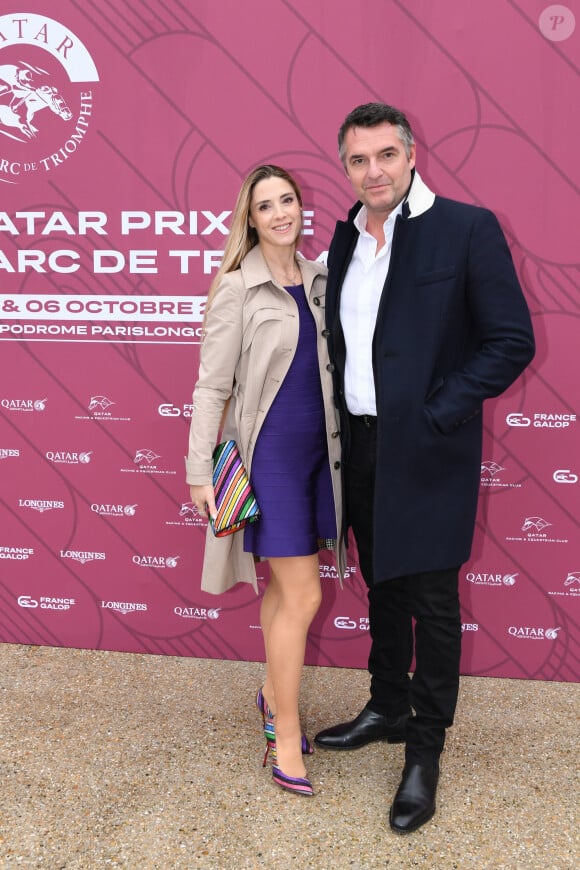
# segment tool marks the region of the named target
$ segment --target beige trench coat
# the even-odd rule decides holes
[[[236,271],[226,274],[215,296],[206,320],[204,341],[201,348],[199,377],[193,393],[193,404],[186,469],[186,482],[190,485],[206,485],[212,482],[212,455],[219,433],[220,422],[226,402],[231,397],[221,439],[235,438],[247,470],[251,472],[253,450],[263,422],[291,364],[298,342],[299,320],[296,302],[272,277],[258,246],[250,251]],[[341,451],[324,323],[326,270],[323,265],[300,258],[300,264],[308,303],[317,325],[317,347],[325,411],[329,458],[334,496],[338,537],[336,554],[339,577],[344,577],[345,551],[342,534],[341,473],[340,469]],[[248,582],[258,592],[254,557],[243,550],[244,530],[222,538],[216,538],[208,525],[201,588],[210,593],[222,593],[239,582]]]

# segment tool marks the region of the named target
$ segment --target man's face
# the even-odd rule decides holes
[[[411,171],[415,165],[415,145],[411,146],[408,158],[398,134],[398,128],[386,122],[373,127],[353,127],[348,130],[344,138],[345,154],[345,170],[357,197],[367,208],[370,213],[381,215],[386,219],[390,213],[403,199],[411,182]]]

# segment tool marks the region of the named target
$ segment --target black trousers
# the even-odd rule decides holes
[[[370,632],[372,643],[369,661],[371,680],[371,697],[367,707],[392,719],[413,708],[416,713],[407,726],[406,761],[428,763],[437,760],[444,746],[446,728],[452,725],[458,695],[461,642],[461,621],[458,588],[458,567],[398,577],[374,585],[373,564],[373,522],[376,458],[376,420],[351,416],[351,452],[345,468],[345,492],[347,513],[357,545],[361,570],[368,588]],[[415,652],[415,670],[412,680],[408,675]],[[420,529],[416,545],[420,548]]]

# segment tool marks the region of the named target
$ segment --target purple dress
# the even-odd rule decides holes
[[[328,454],[324,409],[318,362],[316,325],[306,299],[303,284],[285,288],[296,301],[299,313],[299,338],[295,354],[289,370],[262,425],[254,450],[251,473],[251,482],[261,513],[260,519],[244,529],[244,550],[265,558],[310,555],[318,551],[318,538],[336,539],[336,521]]]

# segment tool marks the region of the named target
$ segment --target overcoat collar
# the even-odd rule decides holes
[[[414,218],[428,211],[432,206],[435,200],[435,193],[429,189],[417,171],[413,169],[412,174],[413,175],[409,191],[403,205],[402,218],[405,220]],[[357,202],[349,212],[349,221],[353,221],[363,203]]]
[[[268,283],[278,284],[273,278],[260,248],[257,244],[248,253],[242,261],[240,267],[245,287],[249,288]],[[316,277],[326,275],[326,268],[323,264],[307,260],[298,253],[300,268],[306,293],[308,294]]]

